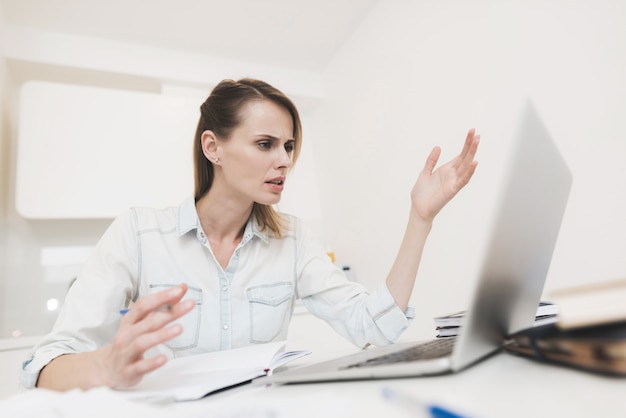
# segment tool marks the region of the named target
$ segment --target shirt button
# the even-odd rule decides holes
[[[229,325],[228,324],[224,324],[223,327],[224,330],[228,330],[229,329]]]
[[[228,286],[226,285],[225,284],[222,288],[222,291],[226,292],[228,290]]]

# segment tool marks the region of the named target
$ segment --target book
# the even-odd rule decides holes
[[[567,330],[560,329],[556,323],[526,329],[509,336],[504,346],[505,350],[511,353],[543,362],[566,366],[595,373],[626,377],[626,321],[597,326]]]
[[[621,279],[571,287],[556,290],[550,293],[551,298],[559,307],[558,326],[563,329],[570,329],[614,322],[626,321],[626,283],[626,279]]]
[[[312,353],[306,350],[283,351],[286,343],[282,341],[227,350],[198,354],[172,359],[163,366],[147,375],[136,385],[130,388],[118,390],[128,398],[135,399],[170,401],[186,401],[199,399],[210,394],[247,383],[261,377],[271,375],[275,370],[289,362]]]
[[[457,312],[433,318],[434,320],[438,338],[458,336],[459,329],[462,325],[466,310]],[[534,323],[534,326],[539,326],[555,322],[557,321],[557,315],[559,311],[559,306],[552,302],[546,301],[541,301],[538,307]]]

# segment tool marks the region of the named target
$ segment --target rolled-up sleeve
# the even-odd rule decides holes
[[[382,283],[369,297],[366,304],[369,314],[377,325],[377,327],[389,342],[395,342],[406,329],[415,316],[414,308],[409,307],[403,312],[395,302],[385,283]]]
[[[340,334],[361,348],[370,345],[382,346],[394,343],[407,328],[414,315],[414,310],[410,308],[403,312],[395,302],[384,281],[371,292],[361,284],[348,279],[341,269],[334,265],[327,256],[320,241],[300,223],[297,230],[298,272],[298,295],[311,313],[326,321]]]
[[[22,371],[20,377],[20,383],[21,387],[28,389],[36,387],[40,371],[52,360],[62,355],[72,352],[72,350],[65,348],[57,342],[54,344],[47,344],[33,352],[30,358],[22,363]]]

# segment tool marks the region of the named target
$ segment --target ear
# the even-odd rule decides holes
[[[207,130],[202,133],[201,137],[201,141],[203,153],[205,157],[213,164],[218,164],[219,162],[218,148],[217,137],[211,130]]]

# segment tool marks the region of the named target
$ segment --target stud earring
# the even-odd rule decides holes
[[[215,158],[215,163],[219,163],[219,158]]]

